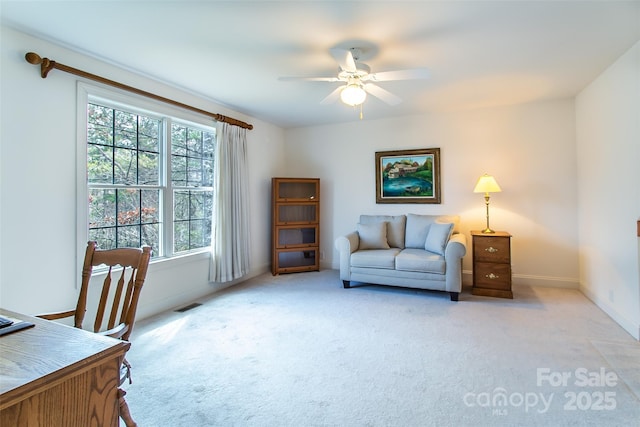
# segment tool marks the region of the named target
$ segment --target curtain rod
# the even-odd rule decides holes
[[[199,109],[167,98],[129,86],[77,69],[58,63],[47,58],[43,58],[35,52],[28,52],[25,56],[26,61],[35,65],[41,65],[41,78],[46,78],[49,72],[54,68],[65,72],[112,86],[166,103],[205,115],[211,117],[217,121],[224,122],[250,130],[253,129],[253,125],[244,122],[233,118]]]

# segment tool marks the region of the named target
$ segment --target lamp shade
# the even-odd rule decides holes
[[[485,193],[502,192],[500,187],[493,176],[487,174],[483,174],[478,180],[474,189],[474,193]]]
[[[342,102],[348,105],[352,106],[356,106],[362,104],[365,100],[367,95],[364,89],[360,85],[355,83],[350,83],[341,91],[340,95]]]

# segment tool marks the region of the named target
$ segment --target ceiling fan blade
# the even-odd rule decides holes
[[[278,80],[283,81],[313,81],[332,82],[336,82],[341,80],[336,77],[295,77],[291,76],[293,77],[279,77]]]
[[[342,49],[338,48],[330,49],[330,53],[339,65],[342,70],[346,71],[353,72],[357,71],[355,61],[351,50]]]
[[[401,98],[400,98],[388,91],[374,84],[369,83],[364,85],[365,91],[374,96],[380,99],[386,103],[390,105],[397,105],[402,102]]]
[[[373,81],[384,81],[405,80],[424,79],[429,78],[430,74],[426,68],[421,68],[419,69],[415,69],[401,70],[382,72],[375,73],[369,74],[366,78],[366,80]]]
[[[344,87],[345,86],[339,86],[320,102],[321,105],[327,105],[335,102],[339,97],[341,92]]]

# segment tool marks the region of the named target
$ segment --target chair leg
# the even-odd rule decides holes
[[[120,416],[125,423],[126,427],[137,427],[137,425],[132,418],[129,410],[128,405],[124,397],[127,393],[123,390],[118,388],[119,410]]]

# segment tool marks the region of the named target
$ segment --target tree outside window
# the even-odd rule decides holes
[[[211,220],[213,197],[213,166],[215,143],[215,129],[196,126],[180,122],[173,118],[140,113],[89,101],[87,108],[87,170],[89,218],[89,239],[98,241],[100,248],[137,247],[148,244],[154,248],[154,256],[166,256],[211,246]]]

